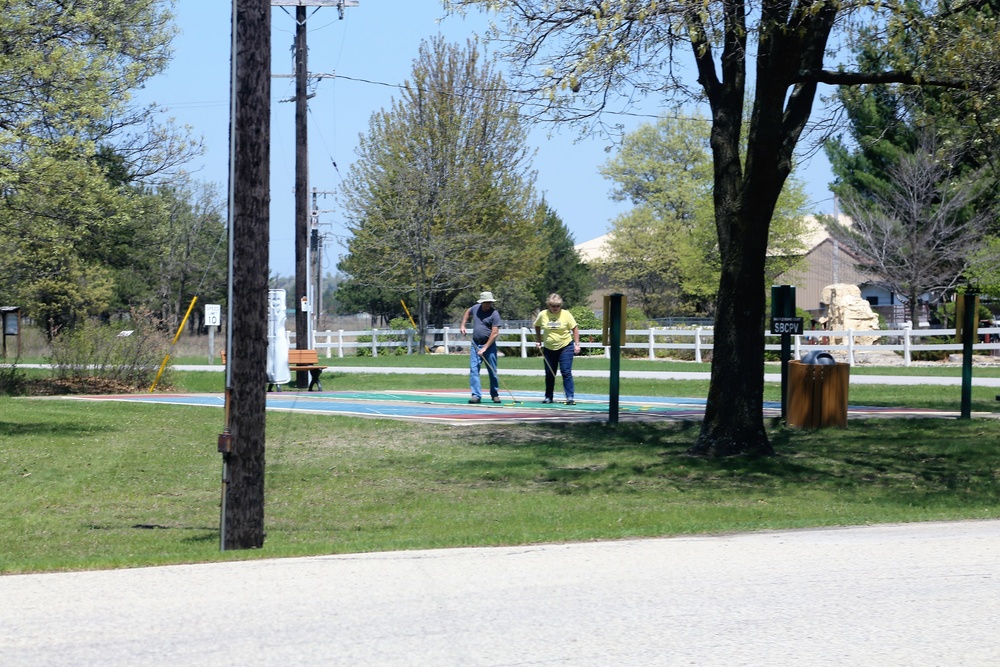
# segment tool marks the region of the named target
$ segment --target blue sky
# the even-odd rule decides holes
[[[315,86],[309,114],[310,188],[336,192],[354,160],[358,135],[367,131],[370,114],[388,106],[400,94],[394,86],[408,79],[421,41],[439,33],[459,43],[485,27],[484,19],[444,18],[439,0],[359,0],[359,7],[347,8],[341,21],[335,8],[308,9],[309,70],[313,73],[334,73],[346,78],[323,79]],[[138,93],[138,100],[160,104],[165,113],[205,140],[206,154],[188,167],[201,179],[226,185],[228,164],[228,140],[231,2],[216,0],[176,0],[175,13],[181,33],[174,42],[174,58],[170,67]],[[533,164],[538,173],[536,188],[554,208],[579,243],[607,233],[611,221],[627,207],[610,200],[610,183],[599,174],[599,168],[609,157],[607,139],[576,140],[576,133],[569,128],[551,137],[552,126],[535,129],[529,138],[537,153]],[[292,78],[272,79],[271,236],[270,261],[272,274],[294,275],[294,104],[280,101],[294,95]],[[294,8],[272,7],[272,73],[289,74],[292,70],[290,49],[294,36]],[[344,225],[333,196],[319,200],[321,231],[331,236],[327,243],[323,267],[332,273],[343,250]],[[815,211],[833,212],[827,185],[831,178],[826,160],[817,155],[801,165],[798,176],[804,180]],[[648,118],[621,118],[628,129],[655,120],[656,108],[650,108]]]

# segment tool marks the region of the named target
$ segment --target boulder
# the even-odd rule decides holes
[[[822,294],[822,301],[827,304],[826,316],[823,321],[828,330],[841,331],[876,331],[880,329],[878,315],[872,310],[868,301],[862,298],[859,287],[853,284],[835,284],[824,287]],[[859,345],[872,345],[878,342],[879,336],[855,336],[855,343]],[[837,337],[830,341],[834,344],[846,344],[845,340]]]

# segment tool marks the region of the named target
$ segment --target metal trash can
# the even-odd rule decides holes
[[[804,356],[801,361],[788,361],[788,401],[786,420],[788,425],[803,428],[846,427],[849,381],[849,364],[839,363],[827,352],[815,351]]]

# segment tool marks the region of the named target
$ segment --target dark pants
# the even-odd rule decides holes
[[[572,375],[572,364],[574,356],[574,349],[572,343],[558,350],[542,349],[545,361],[545,395],[549,400],[553,398],[555,379],[555,369],[558,369],[562,376],[566,400],[574,400],[574,383]]]

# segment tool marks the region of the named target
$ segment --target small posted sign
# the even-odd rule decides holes
[[[205,304],[205,317],[204,322],[205,326],[221,326],[221,305],[217,304]]]
[[[801,335],[803,332],[803,318],[799,317],[775,317],[771,319],[771,334]]]

